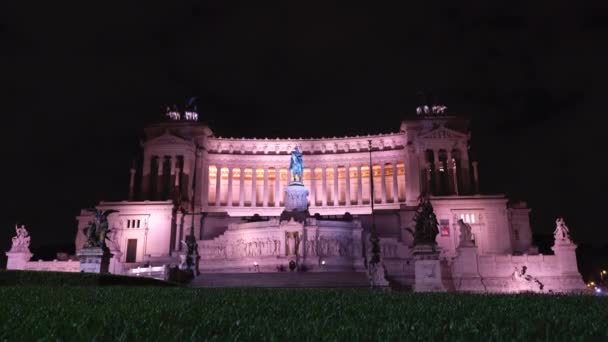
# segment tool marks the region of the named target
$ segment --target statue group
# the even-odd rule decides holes
[[[107,246],[105,242],[107,237],[110,230],[109,228],[108,217],[111,213],[117,212],[117,210],[108,210],[104,211],[93,209],[89,209],[89,211],[94,213],[94,219],[89,222],[87,226],[82,230],[86,238],[83,248],[104,248]]]
[[[20,226],[15,225],[16,235],[12,239],[11,252],[29,252],[30,238],[29,234],[26,229],[24,225]]]

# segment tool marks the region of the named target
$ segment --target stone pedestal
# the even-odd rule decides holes
[[[481,276],[479,275],[478,268],[477,247],[473,245],[463,246],[457,248],[457,256],[454,260],[452,268],[452,274],[455,288],[457,291],[470,292],[485,292],[485,289],[481,281]]]
[[[431,245],[416,245],[413,250],[415,267],[415,278],[414,291],[419,292],[445,292],[446,290],[443,284],[441,274],[441,266],[439,258],[439,251],[434,250]]]
[[[14,252],[10,251],[6,252],[7,258],[8,256],[6,270],[24,270],[27,262],[31,259],[32,255],[29,251],[18,251]]]
[[[119,274],[117,275],[123,274],[124,270],[123,264],[120,261],[121,255],[122,257],[122,252],[116,251],[112,251],[110,252],[112,256],[109,262],[109,272],[113,274]]]
[[[302,212],[307,211],[308,207],[308,199],[307,199],[309,192],[302,182],[291,182],[288,186],[285,191],[285,211],[292,212]]]
[[[557,240],[552,248],[558,260],[561,278],[560,283],[563,291],[575,291],[587,288],[578,269],[576,253],[576,245],[568,241],[561,241]]]
[[[96,247],[98,248],[84,248],[80,250],[77,254],[80,260],[80,272],[97,273],[109,273],[109,263],[111,255],[110,253],[104,252],[102,248]]]
[[[378,288],[378,287],[383,288],[389,287],[389,283],[385,277],[385,272],[383,264],[380,262],[375,265],[376,266],[369,265],[368,277],[370,282],[370,286]]]

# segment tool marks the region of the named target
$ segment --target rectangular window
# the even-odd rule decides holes
[[[440,232],[441,236],[449,236],[450,234],[449,220],[443,219],[441,219],[439,223],[440,228]]]
[[[131,220],[127,220],[127,228],[130,228]]]
[[[140,220],[137,220],[137,228],[140,228]]]
[[[128,239],[127,243],[127,247],[126,262],[128,263],[132,263],[136,262],[137,243],[137,239]]]

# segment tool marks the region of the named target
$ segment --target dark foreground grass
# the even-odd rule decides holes
[[[464,341],[608,341],[608,298],[585,296],[422,294],[395,292],[378,292],[363,290],[280,290],[258,289],[195,289],[172,287],[1,287],[0,292],[0,341],[46,341],[131,341],[136,340],[159,341],[219,341],[232,340],[255,341],[372,341],[434,341],[439,340]]]

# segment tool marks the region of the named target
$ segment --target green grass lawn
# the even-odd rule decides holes
[[[126,341],[141,340],[164,341],[206,340],[215,341],[233,340],[256,341],[321,341],[325,340],[364,341],[376,340],[383,341],[439,340],[464,341],[608,341],[608,297],[580,296],[425,294],[360,290],[297,290],[247,289],[193,289],[180,287],[134,286],[2,286],[0,290],[0,341],[40,340],[45,341]]]

